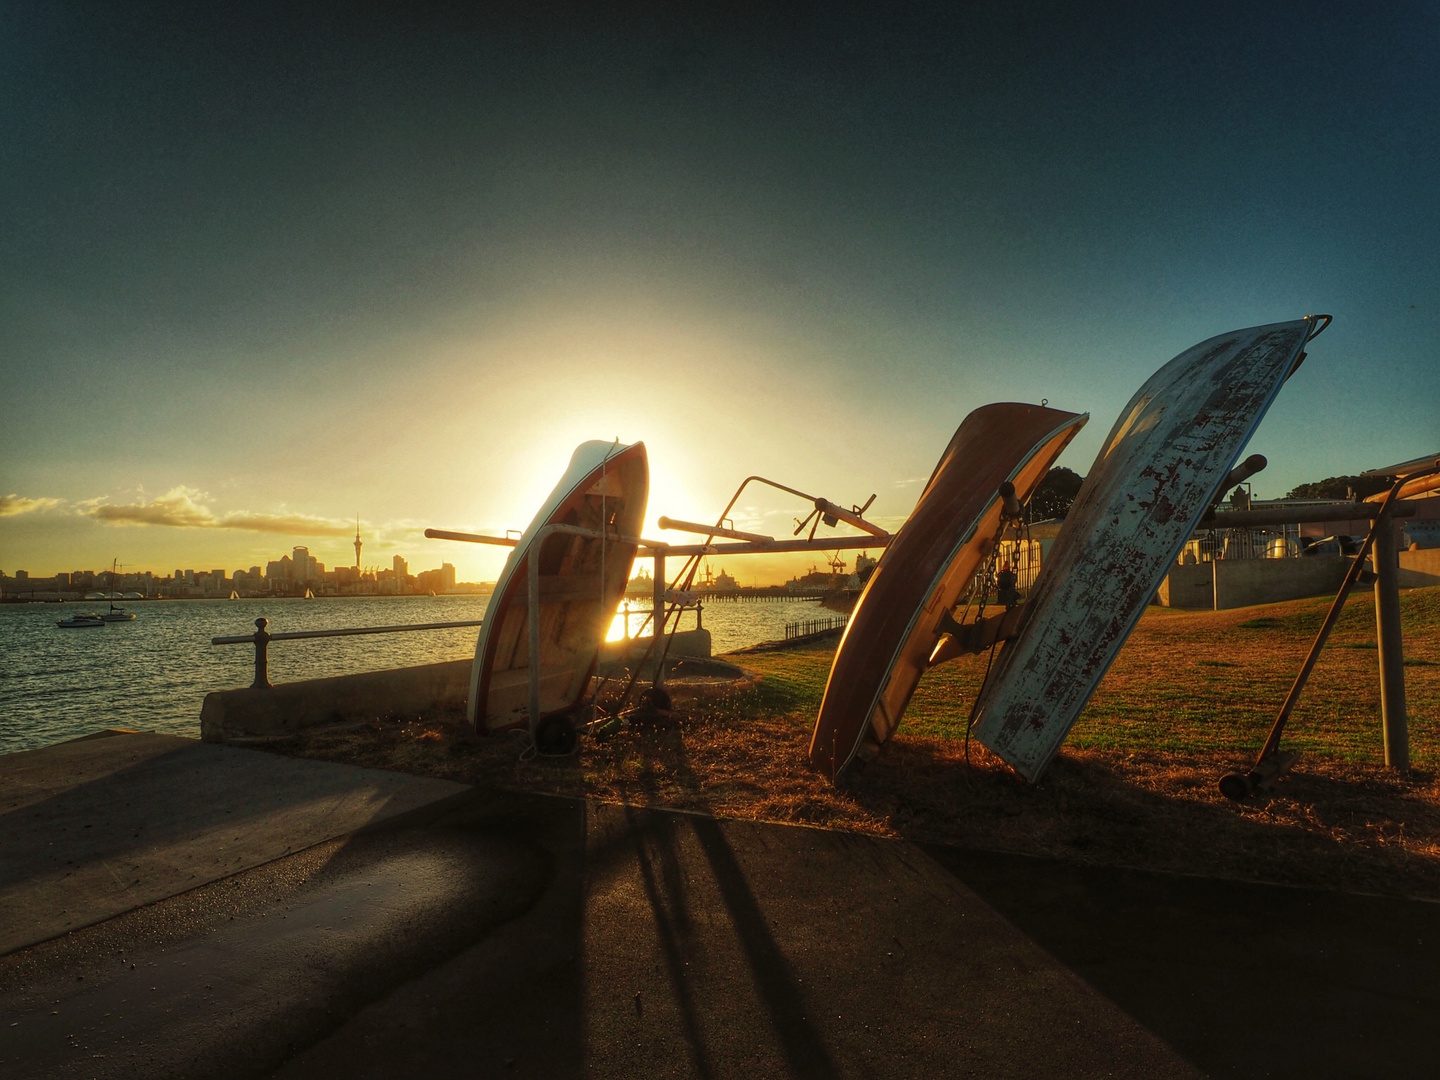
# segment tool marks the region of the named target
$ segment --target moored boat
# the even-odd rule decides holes
[[[96,613],[76,613],[56,621],[56,625],[61,628],[80,628],[102,626],[106,625],[106,620],[100,615]]]

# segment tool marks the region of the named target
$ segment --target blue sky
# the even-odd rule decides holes
[[[769,10],[491,6],[480,14],[414,14],[407,5],[372,5],[363,13],[302,5],[227,7],[8,4],[0,18],[0,497],[0,569],[46,573],[119,561],[137,568],[246,567],[305,543],[327,563],[350,562],[345,522],[360,513],[370,560],[457,561],[463,577],[493,578],[502,555],[422,540],[423,527],[522,527],[582,439],[646,440],[655,474],[650,516],[713,517],[742,477],[756,471],[846,503],[878,493],[873,513],[898,525],[960,419],[989,400],[1045,400],[1094,418],[1061,462],[1083,473],[1129,394],[1170,356],[1221,331],[1323,311],[1336,316],[1251,443],[1272,461],[1256,490],[1272,497],[1301,482],[1414,457],[1440,448],[1440,257],[1440,18],[1434,5],[997,5]],[[798,507],[763,500],[743,508],[746,524],[777,533]]]

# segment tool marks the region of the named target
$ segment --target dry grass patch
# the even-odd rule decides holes
[[[1040,785],[1026,785],[980,746],[964,744],[965,717],[984,672],[984,657],[949,663],[926,675],[893,743],[837,790],[810,769],[806,759],[810,729],[833,655],[833,644],[736,657],[759,677],[727,683],[704,680],[674,683],[675,716],[624,730],[605,742],[584,739],[570,758],[534,758],[519,738],[467,738],[457,715],[381,720],[359,728],[313,733],[279,747],[286,752],[495,786],[701,811],[729,817],[810,824],[1116,865],[1440,899],[1440,790],[1433,778],[1440,717],[1440,589],[1404,595],[1414,777],[1401,781],[1381,765],[1373,609],[1367,596],[1353,599],[1316,670],[1285,743],[1306,753],[1269,798],[1237,806],[1217,794],[1216,781],[1225,770],[1249,764],[1293,678],[1328,602],[1300,601],[1235,612],[1195,613],[1150,609]]]

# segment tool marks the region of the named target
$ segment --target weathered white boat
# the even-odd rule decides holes
[[[478,730],[496,731],[527,725],[542,743],[541,723],[553,715],[561,742],[567,726],[573,739],[574,710],[583,702],[600,650],[628,581],[648,495],[648,462],[643,442],[627,445],[592,440],[577,447],[566,472],[513,549],[498,580],[478,640],[467,707],[469,722]],[[531,633],[529,579],[532,558],[538,565],[538,633]],[[538,642],[538,709],[533,716],[530,706],[532,641]]]
[[[943,624],[994,544],[1001,525],[1001,486],[1009,481],[1019,502],[1025,502],[1058,456],[1089,417],[1030,404],[998,403],[978,408],[963,421],[939,461],[914,510],[883,553],[857,601],[836,654],[813,731],[809,754],[811,764],[834,781],[868,742],[880,746],[893,734],[945,630]]]
[[[1303,358],[1303,346],[1331,321],[1324,315],[1231,332],[1197,344],[1162,367],[1136,393],[1112,429],[1072,506],[1025,607],[1017,636],[1004,647],[977,703],[973,735],[1030,781],[1040,776],[1105,673],[1285,381]]]

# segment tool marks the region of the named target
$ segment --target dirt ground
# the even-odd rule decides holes
[[[1318,666],[1283,745],[1303,751],[1295,770],[1265,796],[1233,804],[1216,790],[1220,774],[1251,762],[1325,612],[1327,601],[1297,601],[1225,613],[1149,610],[1041,783],[1028,786],[983,748],[964,740],[965,717],[985,668],[983,657],[955,661],[926,674],[897,735],[875,760],[857,768],[838,789],[811,770],[806,759],[810,730],[833,656],[834,642],[728,657],[747,670],[740,678],[677,678],[673,713],[625,728],[604,741],[587,737],[566,757],[538,757],[524,735],[473,738],[458,714],[378,719],[364,725],[318,731],[271,746],[276,751],[502,787],[693,810],[729,817],[790,822],[1111,865],[1440,900],[1440,790],[1433,771],[1440,732],[1440,590],[1430,588],[1403,595],[1413,770],[1405,779],[1382,766],[1372,608],[1368,596],[1352,600]]]

